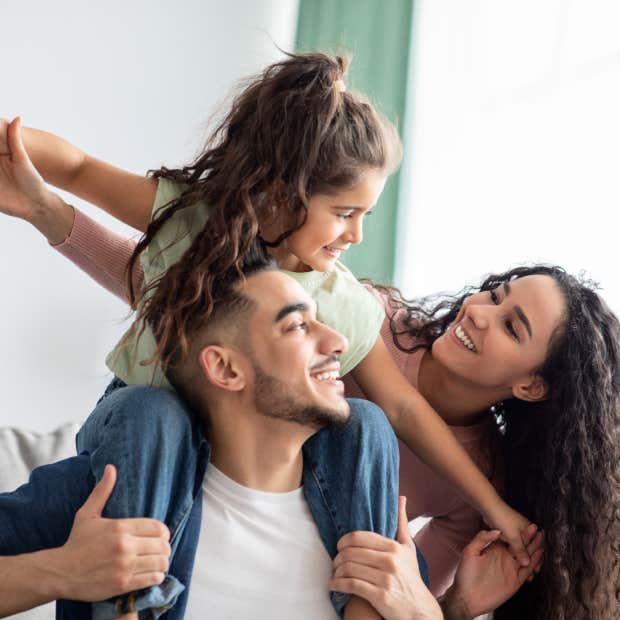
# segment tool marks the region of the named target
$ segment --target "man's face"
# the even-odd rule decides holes
[[[256,309],[251,316],[248,329],[249,355],[254,374],[254,393],[256,409],[264,415],[292,421],[315,428],[344,425],[349,415],[349,407],[344,397],[343,383],[338,379],[340,370],[339,355],[348,348],[345,337],[316,320],[316,304],[296,281],[282,272],[270,271],[251,276],[242,287],[242,293],[256,303]]]

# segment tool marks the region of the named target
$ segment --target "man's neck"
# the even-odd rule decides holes
[[[421,359],[418,377],[418,389],[431,405],[448,424],[458,426],[466,426],[478,423],[483,419],[492,405],[510,396],[504,388],[485,388],[462,379],[453,374],[433,358],[431,351],[426,351]]]
[[[303,460],[302,445],[315,431],[293,423],[258,415],[245,416],[234,412],[223,413],[210,415],[209,441],[211,448],[211,462],[224,474],[242,486],[260,491],[278,493],[291,491],[300,487],[302,483]]]

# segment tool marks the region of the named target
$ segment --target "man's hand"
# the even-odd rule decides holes
[[[444,597],[442,604],[447,619],[469,619],[494,610],[513,595],[523,584],[526,580],[530,579],[539,571],[542,564],[544,540],[543,533],[537,531],[536,526],[531,525],[523,535],[531,561],[525,568],[514,557],[509,547],[501,541],[499,531],[481,531],[465,548],[453,584]]]
[[[404,497],[399,497],[398,529],[396,541],[381,536],[371,532],[352,532],[342,537],[338,543],[338,554],[334,560],[334,576],[329,583],[329,589],[356,595],[366,600],[387,620],[401,620],[405,618],[420,620],[441,620],[443,616],[437,602],[422,581],[417,561],[415,546],[409,534]]]
[[[56,551],[57,562],[50,567],[59,577],[62,584],[62,598],[86,601],[96,601],[161,583],[168,565],[170,550],[168,528],[162,523],[153,519],[107,519],[102,517],[102,512],[116,482],[116,469],[108,464],[101,480],[76,515],[71,533],[65,545]]]

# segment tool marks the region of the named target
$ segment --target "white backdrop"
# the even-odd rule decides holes
[[[410,295],[457,289],[491,271],[524,262],[543,261],[559,263],[575,274],[584,268],[604,286],[603,295],[615,311],[620,313],[620,280],[617,275],[620,211],[620,37],[620,3],[614,0],[478,0],[422,0],[416,1],[409,101],[412,113],[407,128],[408,143],[403,178],[405,203],[411,207],[401,221],[398,282]]]
[[[275,44],[286,50],[293,49],[298,0],[186,0],[176,3],[160,0],[94,3],[66,0],[48,3],[31,0],[2,0],[0,6],[2,74],[0,78],[0,116],[22,115],[25,124],[46,129],[67,138],[94,155],[138,173],[161,166],[191,161],[205,135],[205,124],[236,79],[257,71],[280,55]],[[80,420],[87,415],[110,378],[103,359],[126,327],[127,309],[52,250],[34,229],[22,222],[0,216],[2,303],[0,311],[0,425],[12,424],[43,431],[69,420]],[[120,230],[128,230],[105,216],[97,215]],[[91,214],[97,211],[75,202]]]

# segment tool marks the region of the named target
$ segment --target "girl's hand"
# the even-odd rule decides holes
[[[71,231],[74,215],[73,208],[63,202],[61,198],[49,190],[28,156],[24,147],[21,135],[21,120],[19,116],[6,126],[6,149],[9,154],[2,154],[2,144],[0,139],[0,212],[30,222],[42,232],[53,245],[63,242]],[[4,133],[0,125],[0,136]]]
[[[3,153],[3,146],[0,140],[0,211],[8,215],[30,221],[37,208],[37,205],[43,203],[50,193],[41,177],[31,162],[24,148],[21,136],[21,121],[18,117],[6,126],[6,136],[5,153]],[[4,132],[0,124],[0,134]]]
[[[9,121],[3,118],[0,118],[0,155],[9,155],[8,142],[8,129]]]
[[[526,547],[527,532],[533,524],[521,514],[510,507],[505,502],[501,501],[493,512],[484,516],[486,522],[492,527],[500,531],[500,539],[508,544],[512,553],[521,566],[525,567],[530,564],[530,556]]]
[[[339,552],[334,561],[334,575],[329,584],[331,590],[353,594],[365,599],[387,620],[399,620],[410,617],[420,618],[420,620],[438,620],[443,617],[438,603],[422,581],[418,566],[415,546],[409,534],[404,497],[399,497],[398,529],[396,541],[381,536],[371,532],[352,532],[342,537],[338,543]]]
[[[516,593],[526,580],[531,580],[541,567],[543,555],[544,535],[532,525],[526,531],[527,548],[531,559],[530,566],[522,567],[515,559],[506,545],[498,540],[500,535],[499,531],[481,531],[464,549],[454,583],[447,592],[443,600],[444,609],[458,609],[460,614],[452,614],[456,617],[471,618],[491,612]]]

